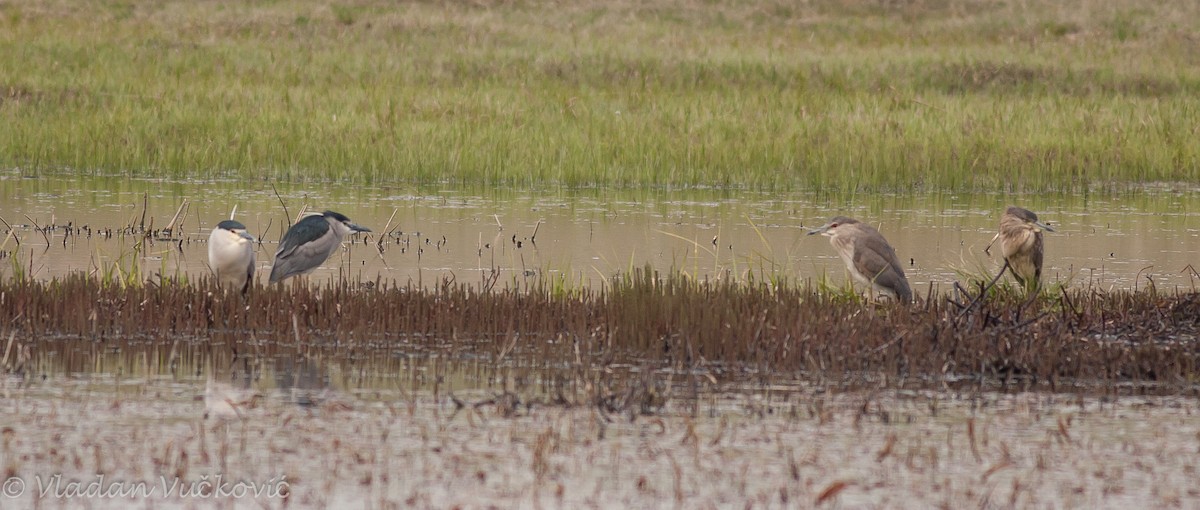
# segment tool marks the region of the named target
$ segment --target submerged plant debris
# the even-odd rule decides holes
[[[1194,398],[1142,396],[1113,399],[1037,393],[838,392],[796,387],[786,392],[720,393],[697,414],[670,406],[659,415],[633,420],[608,418],[591,408],[537,407],[510,415],[503,406],[486,405],[457,410],[448,399],[386,390],[379,397],[300,408],[272,398],[244,409],[237,418],[199,420],[193,379],[152,378],[123,382],[101,378],[9,389],[0,406],[4,414],[3,451],[9,476],[25,482],[24,494],[0,496],[22,508],[126,508],[144,503],[155,508],[191,508],[224,505],[235,508],[351,507],[356,508],[728,508],[861,508],[944,507],[1065,508],[1194,507],[1200,500],[1195,483],[1198,424]],[[141,489],[135,497],[72,497],[68,480],[113,491]],[[483,395],[462,393],[461,398],[474,401]]]

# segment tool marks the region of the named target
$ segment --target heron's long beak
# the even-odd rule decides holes
[[[347,226],[350,228],[353,233],[364,232],[373,232],[369,228],[363,227],[353,223],[349,223]]]
[[[812,235],[823,234],[827,232],[831,227],[832,223],[828,223],[822,226],[808,231],[807,235]]]
[[[1033,224],[1042,230],[1044,230],[1050,232],[1055,232],[1055,230],[1051,227],[1039,221],[1035,222]]]
[[[251,242],[252,243],[256,242],[256,240],[254,236],[245,231],[241,231],[236,233],[243,238]]]

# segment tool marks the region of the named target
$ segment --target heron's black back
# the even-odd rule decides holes
[[[285,258],[291,255],[297,247],[314,241],[322,237],[330,230],[330,226],[323,215],[314,215],[305,217],[288,229],[281,241],[280,246],[276,253],[276,258]]]
[[[324,242],[320,240],[327,237],[336,237],[324,215],[314,215],[305,217],[290,228],[285,234],[276,253],[269,281],[274,283],[295,275],[306,273],[321,265],[336,248],[339,242]]]

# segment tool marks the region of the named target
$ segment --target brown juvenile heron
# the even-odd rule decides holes
[[[1001,218],[999,231],[984,251],[990,254],[990,247],[998,238],[1005,263],[1001,273],[1008,268],[1016,280],[1029,291],[1039,288],[1044,256],[1043,231],[1054,232],[1054,229],[1039,221],[1036,214],[1024,208],[1009,206]]]
[[[830,237],[830,242],[842,259],[854,280],[874,291],[883,293],[905,303],[912,302],[912,292],[895,251],[877,229],[852,218],[839,215],[820,227],[809,231],[808,235],[822,234]]]

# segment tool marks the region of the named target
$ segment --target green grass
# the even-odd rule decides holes
[[[751,2],[689,0],[638,2],[342,2],[335,5],[297,0],[262,2],[56,2],[16,0],[0,4],[0,165],[30,175],[58,171],[186,178],[232,177],[296,181],[444,183],[478,186],[706,186],[766,189],[905,190],[1067,190],[1132,182],[1200,180],[1200,52],[1193,35],[1200,32],[1200,5],[1189,0],[1150,2],[1096,0],[1000,2],[994,0]]]

